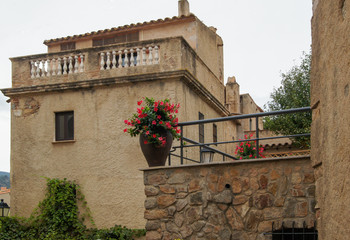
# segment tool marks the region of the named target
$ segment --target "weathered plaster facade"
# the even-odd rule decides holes
[[[350,111],[348,104],[350,100],[349,90],[350,86],[349,50],[350,42],[350,0],[336,0],[332,1],[322,0],[313,0],[312,36],[312,56],[311,79],[311,104],[313,111],[311,142],[312,147],[311,156],[315,170],[316,182],[316,191],[319,238],[323,240],[334,239],[348,239],[350,235],[349,223],[350,219],[349,209],[350,203],[350,156],[350,129],[349,125]]]

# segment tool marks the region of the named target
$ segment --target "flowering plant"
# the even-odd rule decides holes
[[[143,133],[146,138],[145,144],[151,143],[160,146],[164,146],[166,142],[166,138],[164,134],[167,130],[172,134],[173,138],[180,139],[180,130],[177,125],[178,125],[178,119],[175,114],[178,113],[179,104],[170,103],[170,99],[167,99],[156,101],[152,98],[147,98],[147,97],[141,100],[136,103],[140,106],[145,102],[145,106],[137,108],[137,113],[134,113],[130,119],[123,121],[130,127],[124,129],[124,132],[129,133],[133,137]]]
[[[256,141],[244,141],[246,142],[242,142],[236,147],[235,154],[239,156],[239,159],[244,159],[257,158],[256,149]],[[260,145],[259,148],[259,157],[265,158],[266,157],[262,154],[264,150],[264,149],[262,145]],[[248,135],[250,136],[245,135],[245,140],[251,139],[253,136],[253,134]],[[239,140],[241,140],[240,138]]]

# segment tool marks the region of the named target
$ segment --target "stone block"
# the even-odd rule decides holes
[[[218,194],[213,197],[213,200],[218,203],[224,203],[228,204],[231,203],[232,199],[232,194],[230,190],[224,190],[224,191]]]
[[[231,239],[231,236],[232,234],[229,228],[226,228],[222,229],[221,232],[220,230],[218,234],[219,238],[217,239],[224,240]]]
[[[284,206],[285,198],[286,197],[279,197],[275,199],[274,206],[276,207],[280,207]]]
[[[292,174],[291,183],[294,184],[300,184],[302,182],[302,178],[300,173],[299,172],[295,172],[293,173]]]
[[[168,208],[168,214],[169,216],[173,216],[174,215],[176,211],[176,207],[175,206],[171,206],[169,207]]]
[[[174,223],[179,227],[181,227],[184,222],[184,218],[183,214],[177,213],[176,212],[174,219]]]
[[[177,201],[176,206],[176,210],[179,212],[185,208],[185,207],[188,203],[186,199],[180,199],[178,200]]]
[[[262,168],[258,170],[259,174],[265,174],[269,173],[270,169],[266,167]]]
[[[184,239],[192,235],[193,231],[191,227],[188,225],[183,225],[180,229],[180,233],[183,239],[184,237]]]
[[[173,204],[176,200],[175,196],[171,195],[162,195],[157,197],[157,203],[160,208],[164,208],[169,206]]]
[[[190,193],[193,192],[197,191],[201,189],[200,184],[198,179],[194,179],[189,183],[188,190]]]
[[[157,207],[157,202],[156,198],[152,197],[153,198],[147,198],[144,203],[145,208],[148,209],[152,209],[156,207]]]
[[[162,238],[162,236],[159,232],[155,231],[147,231],[146,234],[146,239],[149,240],[161,240]]]
[[[168,216],[168,213],[166,209],[157,209],[153,210],[145,210],[144,214],[144,218],[148,220],[155,220],[165,218]]]
[[[177,172],[170,176],[167,182],[169,184],[180,184],[185,183],[188,178],[189,180],[189,176],[184,172]]]
[[[256,231],[258,226],[260,222],[263,218],[262,219],[262,214],[258,211],[250,211],[248,214],[244,223],[245,228],[249,231]]]
[[[160,229],[161,225],[159,220],[155,221],[152,220],[151,222],[150,220],[146,222],[145,230],[146,229],[148,231],[156,230]]]
[[[164,193],[170,194],[175,193],[175,187],[170,185],[162,185],[160,186],[159,187],[160,191],[162,191]]]
[[[276,208],[273,207],[269,208],[265,208],[263,211],[263,217],[264,217],[263,219],[265,220],[278,219],[282,218],[283,210],[282,208]]]
[[[232,180],[232,192],[236,194],[238,194],[242,192],[242,185],[241,181],[237,178],[236,178]]]
[[[266,189],[268,184],[268,179],[265,175],[261,175],[259,178],[259,183],[260,189]]]
[[[303,183],[313,183],[315,182],[315,178],[313,173],[308,173],[304,174],[304,176]]]
[[[185,213],[185,220],[187,224],[191,224],[200,219],[201,217],[201,209],[198,207],[191,207],[187,209]]]
[[[189,196],[189,204],[192,205],[199,205],[203,204],[203,193],[201,192],[196,192],[198,193],[194,193]]]
[[[295,215],[297,217],[306,217],[308,213],[308,202],[306,201],[302,202],[300,202],[296,204]]]
[[[216,183],[218,180],[218,178],[217,174],[209,174],[208,177],[208,181],[214,183]]]
[[[164,174],[151,174],[153,175],[149,175],[145,177],[145,185],[152,185],[156,186],[161,185],[166,183],[166,175]]]
[[[276,180],[280,178],[282,176],[274,169],[272,169],[270,175],[270,180]]]
[[[158,195],[159,191],[159,189],[155,187],[151,186],[145,186],[145,195],[148,196],[154,196]]]
[[[271,221],[271,220],[269,221],[263,221],[259,223],[258,227],[258,231],[259,233],[270,232],[272,229],[272,223],[275,221]]]
[[[269,183],[267,189],[267,191],[271,193],[272,195],[276,196],[278,188],[278,186],[276,182],[272,182],[274,183]]]
[[[242,219],[239,214],[238,214],[234,208],[230,207],[229,207],[225,214],[226,216],[226,218],[232,229],[233,230],[242,230],[244,228],[243,224]]]
[[[264,209],[264,208],[273,206],[273,197],[269,194],[265,193],[267,194],[261,194],[254,196],[254,206],[258,209]]]
[[[250,181],[250,189],[253,191],[255,191],[259,189],[259,184],[257,178],[253,177],[255,178],[251,178]]]
[[[237,195],[239,196],[234,196],[232,202],[233,205],[240,205],[248,201],[248,197],[243,195]]]

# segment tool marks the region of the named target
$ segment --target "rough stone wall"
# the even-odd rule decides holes
[[[348,239],[350,235],[349,223],[350,219],[349,209],[350,203],[350,156],[350,129],[349,125],[350,111],[348,104],[350,100],[349,90],[350,80],[349,56],[350,52],[350,0],[313,0],[312,36],[312,56],[311,79],[311,105],[313,109],[313,116],[311,140],[312,150],[311,158],[315,168],[316,186],[316,194],[318,213],[319,239]]]
[[[224,240],[231,239],[243,240],[262,239],[271,239],[262,234],[271,230],[273,221],[278,229],[284,220],[286,227],[291,227],[293,221],[297,222],[295,227],[302,227],[304,220],[309,228],[314,225],[314,195],[315,191],[313,170],[309,158],[292,158],[290,159],[227,162],[219,164],[205,164],[180,167],[145,169],[144,173],[145,193],[147,197],[145,203],[145,212],[147,235],[147,240],[160,239],[220,239]]]

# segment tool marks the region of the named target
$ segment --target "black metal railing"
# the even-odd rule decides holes
[[[295,226],[295,222],[292,223],[292,227],[291,228],[287,228],[284,226],[284,222],[282,222],[282,224],[281,228],[276,230],[274,227],[274,222],[272,222],[272,228],[271,232],[265,232],[264,235],[270,235],[272,236],[272,240],[317,240],[318,238],[318,232],[316,229],[316,222],[314,222],[314,226],[311,228],[307,228],[306,224],[307,223],[303,222],[303,227],[301,228],[296,228]]]
[[[189,148],[196,147],[205,148],[219,154],[223,156],[223,162],[227,158],[237,160],[236,157],[228,153],[219,150],[210,146],[215,145],[220,145],[224,144],[237,143],[249,141],[256,141],[256,156],[259,157],[259,150],[260,142],[266,140],[284,138],[309,137],[310,133],[297,134],[282,136],[278,136],[259,138],[259,118],[269,116],[298,113],[303,112],[311,112],[311,107],[303,107],[301,108],[297,108],[277,111],[248,114],[231,116],[218,118],[199,120],[194,121],[182,122],[178,124],[181,130],[181,137],[179,146],[174,146],[172,150],[169,155],[168,160],[169,165],[171,165],[172,157],[178,157],[180,160],[180,165],[184,164],[184,159],[196,163],[200,163],[202,160],[195,160],[184,156],[184,149]],[[245,119],[252,119],[252,118],[256,120],[255,134],[255,138],[218,142],[200,143],[191,139],[184,137],[184,127],[202,124],[222,122],[227,121],[231,121]],[[179,149],[179,154],[174,153]]]

